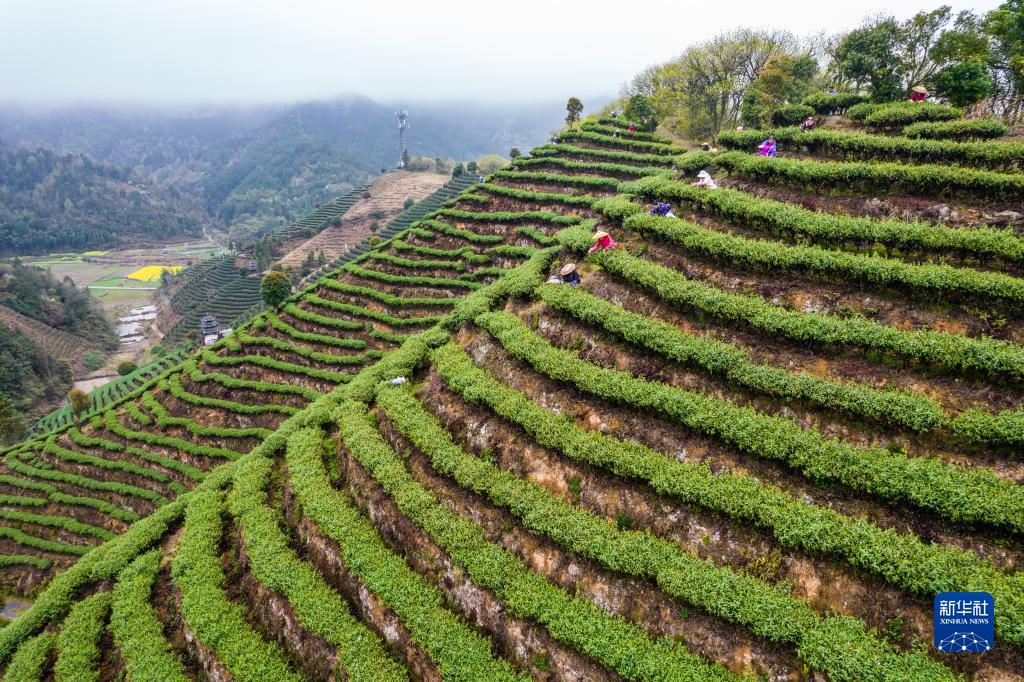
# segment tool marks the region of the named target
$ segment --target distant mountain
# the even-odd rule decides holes
[[[190,203],[174,188],[166,189],[148,182],[139,173],[74,154],[60,154],[44,149],[23,149],[10,152],[0,151],[0,255],[28,254],[163,243],[174,238],[199,236],[202,230]]]
[[[175,112],[92,108],[44,111],[21,109],[0,110],[0,148],[43,147],[86,155],[97,160],[134,169],[150,181],[175,187],[181,196],[192,197],[216,224],[243,235],[287,225],[322,201],[363,183],[385,166],[393,167],[400,157],[394,105],[382,104],[361,96],[348,96],[334,100],[285,106],[241,107]],[[476,104],[409,104],[404,106],[409,112],[409,151],[414,155],[468,160],[495,153],[506,155],[512,147],[528,148],[543,141],[549,130],[559,124],[562,113],[558,104],[511,107],[487,107]]]

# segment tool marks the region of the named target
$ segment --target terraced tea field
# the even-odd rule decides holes
[[[282,266],[299,267],[311,252],[316,256],[322,252],[328,261],[332,261],[370,236],[373,222],[383,226],[404,210],[404,201],[410,198],[417,202],[430,195],[442,186],[448,178],[439,174],[398,171],[382,175],[369,185],[359,191],[359,199],[341,215],[341,225],[326,227],[315,236],[292,247],[281,259]],[[362,197],[364,192],[369,193],[369,198]]]
[[[70,363],[75,374],[85,374],[85,369],[82,361],[85,353],[91,350],[101,351],[101,344],[49,326],[35,319],[25,316],[10,308],[0,304],[0,324],[16,331],[38,344],[56,359],[66,358]]]
[[[621,120],[586,123],[496,174],[164,375],[128,402],[10,449],[3,458],[3,574],[9,591],[39,589],[31,609],[0,632],[0,656],[11,679],[297,679],[854,680],[1020,679],[1024,670],[1023,471],[1018,454],[1024,443],[1022,313],[1024,244],[1019,224],[997,230],[971,220],[1024,202],[1019,166],[1000,160],[958,166],[969,152],[946,141],[918,163],[893,164],[873,141],[858,147],[857,160],[836,160],[812,138],[794,138],[781,158],[761,160],[741,151],[690,153],[653,134],[628,132]],[[932,597],[941,590],[987,591],[995,595],[997,636],[994,650],[970,657],[936,653],[930,644]],[[580,264],[580,287],[545,283],[566,259]],[[697,169],[710,168],[723,187],[710,191],[689,186]],[[612,233],[620,247],[588,254],[596,228]],[[650,199],[670,201],[678,219],[646,215]],[[943,204],[956,225],[926,220]],[[863,132],[891,144],[918,144],[900,136]]]

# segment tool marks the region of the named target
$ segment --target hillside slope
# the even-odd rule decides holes
[[[177,193],[146,182],[128,170],[96,162],[85,156],[55,153],[44,149],[23,149],[11,152],[0,150],[0,256],[158,244],[179,237],[201,236],[201,229],[188,203]]]
[[[103,346],[96,340],[89,340],[60,330],[23,315],[0,304],[0,324],[20,334],[39,346],[55,359],[67,359],[76,375],[82,373],[81,356],[88,350],[102,350]]]
[[[373,222],[382,226],[403,211],[405,200],[420,201],[438,189],[449,179],[445,176],[426,173],[412,173],[400,171],[383,175],[368,186],[365,191],[369,196],[364,196],[345,212],[339,224],[325,229],[318,234],[295,246],[280,259],[281,266],[298,268],[310,253],[316,254],[323,253],[327,260],[331,261],[369,236]]]
[[[1019,679],[1024,663],[1024,589],[1018,577],[1024,516],[1020,463],[1011,453],[1023,443],[1021,311],[1024,239],[1016,232],[849,215],[854,193],[869,193],[903,211],[899,196],[918,197],[920,214],[956,195],[952,209],[1016,201],[1024,174],[816,161],[806,153],[778,159],[688,153],[653,135],[614,130],[621,122],[607,121],[564,134],[430,216],[173,371],[140,396],[79,427],[22,444],[6,454],[4,481],[37,510],[6,513],[6,579],[24,590],[67,565],[26,614],[0,632],[0,659],[19,670],[65,665],[111,677],[274,679],[736,679],[744,674],[771,679],[889,680]],[[996,596],[996,650],[972,657],[943,656],[928,647],[933,596],[939,590],[984,590]],[[580,287],[544,284],[548,273],[568,258],[581,263]],[[711,167],[727,187],[709,192],[690,187],[691,172]],[[596,228],[612,232],[622,247],[587,255]],[[646,199],[670,200],[681,219],[646,216]],[[800,197],[834,212],[807,211]]]

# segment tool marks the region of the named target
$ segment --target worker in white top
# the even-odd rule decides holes
[[[698,180],[692,183],[692,186],[699,187],[704,187],[710,189],[717,189],[717,185],[707,170],[701,170],[698,174]]]

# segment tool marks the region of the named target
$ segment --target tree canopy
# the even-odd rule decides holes
[[[290,279],[284,272],[278,271],[272,271],[263,277],[261,284],[261,295],[267,306],[273,308],[279,305],[290,296],[292,287]]]
[[[577,97],[570,97],[567,102],[566,108],[567,112],[566,119],[565,118],[567,124],[571,125],[579,120],[584,107],[583,103]]]
[[[707,139],[738,124],[758,127],[791,122],[804,112],[803,98],[829,89],[863,95],[879,103],[907,98],[912,87],[923,84],[936,99],[983,114],[1001,116],[1009,125],[1024,121],[1024,0],[1008,0],[983,16],[967,10],[956,14],[946,4],[904,19],[884,15],[871,17],[860,26],[844,34],[799,38],[785,31],[739,29],[691,46],[674,59],[646,67],[620,89],[620,99],[608,108],[626,107],[633,97],[644,97],[665,126],[693,139]]]

